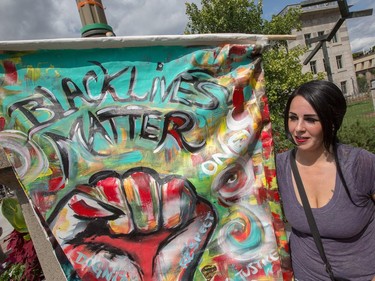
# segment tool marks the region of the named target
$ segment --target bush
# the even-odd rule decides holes
[[[348,124],[344,123],[339,132],[338,135],[340,142],[354,146],[363,148],[375,154],[375,126],[371,124],[362,122],[357,119],[354,123]],[[285,136],[284,130],[281,124],[283,120],[277,119],[272,123],[273,131],[273,137],[275,149],[275,153],[280,153],[287,150],[292,148],[294,146]]]
[[[349,124],[351,125],[344,124],[340,130],[338,135],[340,142],[363,148],[375,154],[375,126],[367,123],[368,124],[356,120],[355,124]]]
[[[4,241],[7,242],[7,256],[1,269],[0,277],[0,281],[4,280],[11,281],[40,281],[45,279],[44,275],[27,228],[26,222],[25,222],[22,211],[17,199],[11,197],[2,199],[1,204],[1,211],[3,215],[13,227],[14,229],[7,237]]]
[[[273,134],[274,148],[275,154],[280,153],[290,149],[294,146],[288,138],[286,137],[283,123],[284,121],[282,117],[280,117],[272,116],[272,128]]]
[[[4,271],[0,276],[0,281],[18,281],[22,280],[25,270],[25,265],[19,264],[13,264]]]
[[[42,270],[34,248],[31,239],[24,237],[28,236],[28,233],[21,233],[14,229],[7,238],[6,241],[8,241],[7,249],[9,252],[7,257],[5,260],[5,264],[4,272],[0,276],[0,280],[15,281],[38,281],[45,280],[44,275]]]

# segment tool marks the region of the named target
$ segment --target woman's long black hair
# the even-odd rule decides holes
[[[300,96],[307,100],[316,112],[321,122],[323,133],[323,142],[326,149],[330,151],[332,146],[334,146],[338,141],[337,133],[341,126],[347,107],[345,98],[342,92],[334,83],[323,80],[314,80],[309,82],[305,83],[300,86],[292,93],[288,99],[284,113],[284,126],[285,132],[289,140],[290,140],[294,143],[293,139],[289,132],[288,123],[290,106],[292,101],[296,96]]]
[[[284,126],[288,139],[294,143],[293,139],[289,131],[288,124],[290,106],[292,101],[296,96],[300,96],[307,100],[316,112],[317,113],[321,123],[323,132],[323,143],[326,150],[333,153],[336,163],[337,171],[347,193],[351,201],[355,206],[360,207],[362,206],[354,202],[351,195],[345,179],[339,162],[337,148],[338,141],[337,133],[341,126],[346,112],[347,106],[345,98],[342,92],[334,83],[323,80],[314,80],[301,85],[294,91],[288,99],[284,113]]]

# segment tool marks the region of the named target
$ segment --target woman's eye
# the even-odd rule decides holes
[[[289,116],[289,120],[290,120],[294,121],[298,119],[297,116]]]
[[[310,123],[314,123],[320,121],[314,118],[306,118],[305,120]]]

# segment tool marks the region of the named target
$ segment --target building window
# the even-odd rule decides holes
[[[343,81],[339,84],[341,85],[341,89],[344,95],[348,94],[347,93],[347,85],[346,81]]]
[[[317,74],[317,66],[316,61],[310,61],[310,67],[311,71],[313,74]]]
[[[318,33],[318,37],[322,37],[324,35],[324,31],[319,31]]]
[[[311,34],[309,32],[308,34],[304,34],[305,41],[306,47],[310,48],[313,46],[311,44],[306,41],[311,38]]]
[[[338,69],[342,69],[343,68],[342,55],[338,55],[340,56],[336,56],[336,60],[337,66]]]
[[[331,40],[332,43],[337,43],[338,41],[337,37],[337,33],[335,33]]]

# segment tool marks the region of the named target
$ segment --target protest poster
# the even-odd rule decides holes
[[[268,43],[267,38],[259,35],[203,35],[199,36],[179,36],[120,38],[97,38],[0,43],[0,145],[4,148],[24,190],[44,227],[68,280],[291,280],[287,241],[276,182],[272,135],[261,55]]]

